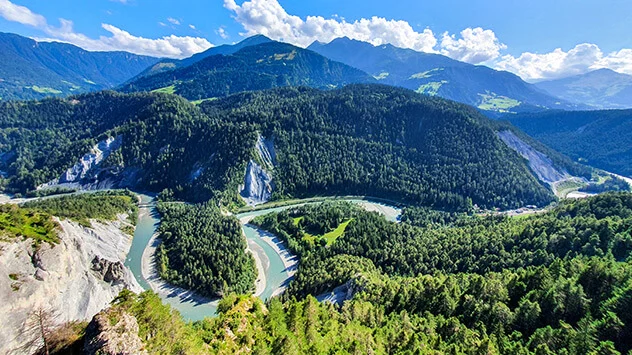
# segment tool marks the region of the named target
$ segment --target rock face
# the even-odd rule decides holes
[[[3,319],[3,325],[0,329],[0,353],[7,353],[11,350],[19,348],[25,340],[20,334],[33,310],[42,309],[56,313],[55,322],[61,323],[73,320],[88,320],[104,308],[125,288],[138,292],[142,291],[131,272],[123,264],[131,246],[132,237],[120,231],[125,216],[120,216],[118,221],[106,223],[93,222],[90,229],[73,222],[65,220],[58,221],[62,229],[59,234],[60,243],[52,246],[44,243],[35,251],[31,240],[16,240],[0,243],[0,279],[4,280],[0,285],[0,313]]]
[[[125,312],[119,313],[109,309],[97,314],[90,323],[86,331],[84,353],[88,355],[94,355],[98,354],[103,355],[142,354],[147,354],[143,349],[142,341],[138,335],[139,327],[138,323],[135,317]],[[110,320],[117,320],[115,323]]]
[[[253,160],[248,163],[245,174],[244,183],[240,188],[240,194],[249,206],[253,206],[264,203],[270,200],[274,187],[273,175],[272,173],[276,164],[276,153],[274,149],[274,144],[272,139],[268,140],[259,135],[256,146],[256,151],[261,165]]]
[[[123,137],[119,135],[120,136],[112,137],[98,143],[73,166],[66,170],[60,177],[45,184],[38,186],[38,189],[43,189],[62,186],[74,188],[81,187],[85,189],[96,188],[112,188],[115,183],[108,178],[107,173],[110,169],[102,167],[102,162],[122,146],[123,141]],[[125,179],[124,175],[117,180]]]
[[[571,178],[571,175],[563,169],[558,169],[550,158],[546,155],[536,150],[514,134],[514,133],[508,130],[498,132],[499,138],[509,147],[517,152],[528,161],[531,169],[536,175],[540,181],[552,185],[557,182]]]

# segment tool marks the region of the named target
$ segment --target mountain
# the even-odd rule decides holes
[[[175,59],[164,59],[143,71],[138,77],[142,77],[159,73],[173,69],[187,67],[208,57],[216,55],[230,55],[242,49],[247,47],[265,43],[272,42],[272,40],[262,35],[255,35],[233,45],[226,45],[228,44],[213,47],[205,51],[184,59],[179,60]]]
[[[8,33],[0,33],[0,98],[4,100],[11,99],[35,99],[50,96],[60,96],[112,88],[121,84],[137,75],[150,65],[155,63],[160,59],[123,52],[90,52],[69,44],[52,42],[37,42],[31,39]]]
[[[632,110],[606,110],[602,111],[577,111],[573,112],[555,111],[528,114],[510,115],[505,117],[514,125],[536,139],[578,161],[609,171],[623,175],[632,176]]]
[[[584,104],[600,109],[619,109],[632,108],[632,76],[615,72],[609,69],[600,69],[584,74],[556,80],[538,82],[536,86],[552,95],[573,103]]]
[[[330,60],[314,52],[288,44],[277,42],[266,42],[258,45],[247,46],[230,55],[214,55],[200,60],[189,66],[139,78],[121,87],[122,92],[153,91],[158,90],[178,94],[190,100],[201,100],[226,96],[235,92],[266,89],[285,86],[306,86],[318,88],[334,88],[353,83],[374,82],[373,78],[364,72],[341,63]]]
[[[327,44],[315,42],[307,48],[329,58],[363,70],[372,75],[382,83],[408,88],[432,96],[438,96],[471,105],[486,111],[503,112],[511,112],[541,110],[545,108],[574,109],[582,106],[569,104],[542,91],[533,85],[525,82],[517,76],[509,72],[497,71],[485,66],[477,66],[457,61],[442,55],[418,52],[411,49],[398,48],[389,44],[378,46],[344,37],[336,39]]]
[[[473,206],[506,208],[547,204],[555,198],[527,162],[505,139],[509,128],[502,128],[470,107],[442,99],[424,96],[405,89],[379,85],[353,85],[329,92],[306,88],[282,88],[266,91],[244,93],[201,103],[198,107],[177,96],[153,93],[127,94],[104,92],[38,102],[20,103],[8,102],[0,105],[0,164],[8,191],[25,192],[36,188],[75,187],[93,188],[134,187],[192,201],[220,200],[223,205],[243,204],[242,199],[256,203],[269,200],[320,195],[368,195],[453,210],[466,210]],[[560,170],[571,171],[573,167],[556,164]]]

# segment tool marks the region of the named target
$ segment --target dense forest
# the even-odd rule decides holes
[[[533,176],[521,157],[504,145],[495,135],[496,123],[490,121],[470,107],[441,99],[426,97],[407,90],[375,85],[352,85],[340,90],[328,91],[289,88],[235,95],[222,100],[204,102],[199,107],[212,118],[221,118],[230,122],[254,124],[263,135],[274,140],[278,164],[275,171],[276,198],[340,194],[370,195],[445,209],[466,210],[473,206],[509,208],[527,204],[546,205],[554,198]]]
[[[3,182],[8,191],[25,192],[56,178],[73,165],[97,143],[109,137],[122,136],[123,146],[107,158],[88,180],[80,183],[113,180],[115,185],[135,187],[158,192],[168,188],[177,198],[203,202],[213,197],[227,204],[237,203],[237,185],[256,139],[256,133],[246,125],[229,123],[218,120],[211,121],[194,106],[178,96],[159,94],[139,94],[127,95],[110,92],[102,92],[63,99],[49,99],[37,102],[0,102],[0,149],[2,153],[0,167],[9,176]]]
[[[576,112],[554,111],[547,112],[515,115],[504,117],[511,123],[538,140],[575,160],[615,173],[628,176],[632,176],[632,152],[629,147],[632,140],[632,110],[606,110],[604,111],[582,111]]]
[[[35,102],[0,102],[0,169],[8,176],[0,183],[7,191],[24,193],[59,177],[94,146],[108,138],[120,137],[121,146],[96,167],[91,169],[80,183],[108,187],[131,187],[158,192],[162,191],[173,199],[202,202],[214,199],[226,207],[243,204],[237,193],[248,160],[257,160],[255,146],[259,134],[274,142],[277,165],[274,169],[274,199],[342,194],[368,195],[453,211],[473,210],[474,205],[484,208],[512,208],[532,204],[544,207],[555,198],[533,175],[522,158],[506,146],[495,134],[499,126],[469,107],[437,98],[429,98],[404,89],[373,85],[355,85],[331,92],[305,88],[286,88],[241,94],[202,103],[199,108],[178,96],[165,94],[122,94],[106,92]],[[561,158],[554,161],[570,172],[579,166]]]
[[[308,294],[320,294],[340,285],[357,273],[375,268],[389,275],[412,276],[437,272],[482,274],[504,270],[551,264],[554,260],[584,256],[611,256],[617,260],[625,260],[632,250],[630,227],[632,223],[632,195],[624,193],[610,193],[584,201],[566,201],[549,212],[529,218],[512,218],[500,216],[448,218],[405,217],[414,224],[423,224],[435,220],[432,228],[419,228],[407,222],[398,224],[388,222],[376,213],[369,213],[352,206],[334,206],[343,215],[328,213],[329,208],[307,206],[261,217],[252,222],[288,241],[288,247],[301,256],[298,272],[289,289],[289,294],[303,297]],[[350,220],[343,233],[329,246],[309,242],[305,237],[306,230],[303,224],[295,224],[298,217],[301,221],[318,220],[321,224],[334,226],[341,220]],[[350,257],[368,259],[361,263],[349,262]]]
[[[246,47],[232,54],[209,56],[189,66],[139,78],[121,87],[122,92],[162,90],[171,91],[190,100],[202,100],[212,98],[224,97],[234,93],[288,86],[306,86],[325,89],[341,87],[347,84],[371,82],[375,81],[371,76],[359,70],[337,62],[332,61],[316,53],[288,44],[273,41]]]
[[[257,274],[254,260],[251,255],[246,253],[247,246],[238,220],[233,217],[222,216],[218,208],[210,205],[190,205],[178,203],[163,203],[158,204],[158,210],[161,215],[159,234],[162,242],[156,253],[156,262],[159,266],[160,276],[171,283],[195,291],[204,296],[219,297],[232,292],[246,293],[252,290]]]

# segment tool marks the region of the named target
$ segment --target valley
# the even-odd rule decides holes
[[[632,351],[632,120],[630,49],[560,41],[560,29],[545,23],[522,28],[528,17],[573,17],[594,35],[621,27],[598,25],[579,15],[589,3],[569,9],[558,3],[531,13],[534,4],[481,6],[469,14],[485,25],[498,9],[513,9],[522,16],[507,17],[514,29],[530,28],[528,36],[477,27],[454,29],[468,3],[450,8],[450,23],[425,24],[444,15],[439,3],[391,3],[387,17],[351,18],[355,4],[294,4],[287,11],[278,0],[228,0],[214,4],[161,3],[148,6],[142,1],[108,1],[64,9],[64,4],[17,5],[18,0],[0,0],[0,26],[28,26],[24,34],[0,33],[0,311],[5,325],[0,330],[0,354],[53,355],[196,354],[306,354],[631,355]],[[335,13],[332,17],[292,15],[302,8]],[[119,28],[127,15],[136,17],[132,31]],[[420,21],[388,19],[403,10]],[[73,12],[83,12],[91,9],[82,21],[66,19]],[[58,7],[57,21],[43,16],[49,7]],[[98,19],[102,26],[88,33],[88,22]],[[384,4],[362,3],[368,13]],[[530,43],[534,50],[519,49],[515,41]],[[599,4],[599,16],[609,7]],[[576,30],[572,40],[586,35]],[[230,21],[216,22],[228,13]]]

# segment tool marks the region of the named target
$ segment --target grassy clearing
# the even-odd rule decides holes
[[[441,86],[448,83],[448,81],[441,81],[439,82],[430,82],[420,86],[420,87],[415,91],[419,93],[428,95],[433,96],[437,95],[439,90]]]
[[[482,100],[478,107],[483,110],[505,112],[512,108],[520,105],[521,103],[520,101],[503,96],[498,96],[495,94],[487,95],[489,94],[478,94],[481,96]]]
[[[214,101],[218,99],[217,97],[211,97],[213,98],[209,98],[198,100],[190,101],[191,104],[195,105],[199,105],[204,102],[207,101]]]
[[[34,85],[35,86],[26,87],[38,93],[47,94],[60,94],[63,92],[61,91],[53,88],[45,87],[41,87]]]
[[[339,237],[343,235],[346,229],[349,224],[354,219],[349,219],[339,225],[336,229],[321,236],[313,235],[306,233],[304,235],[304,239],[313,243],[319,242],[322,240],[326,240],[326,246],[329,246],[335,242]],[[303,217],[299,217],[294,220],[295,224],[297,225]]]
[[[172,86],[169,86],[157,89],[150,91],[153,93],[160,93],[175,94],[175,85],[170,85]]]

